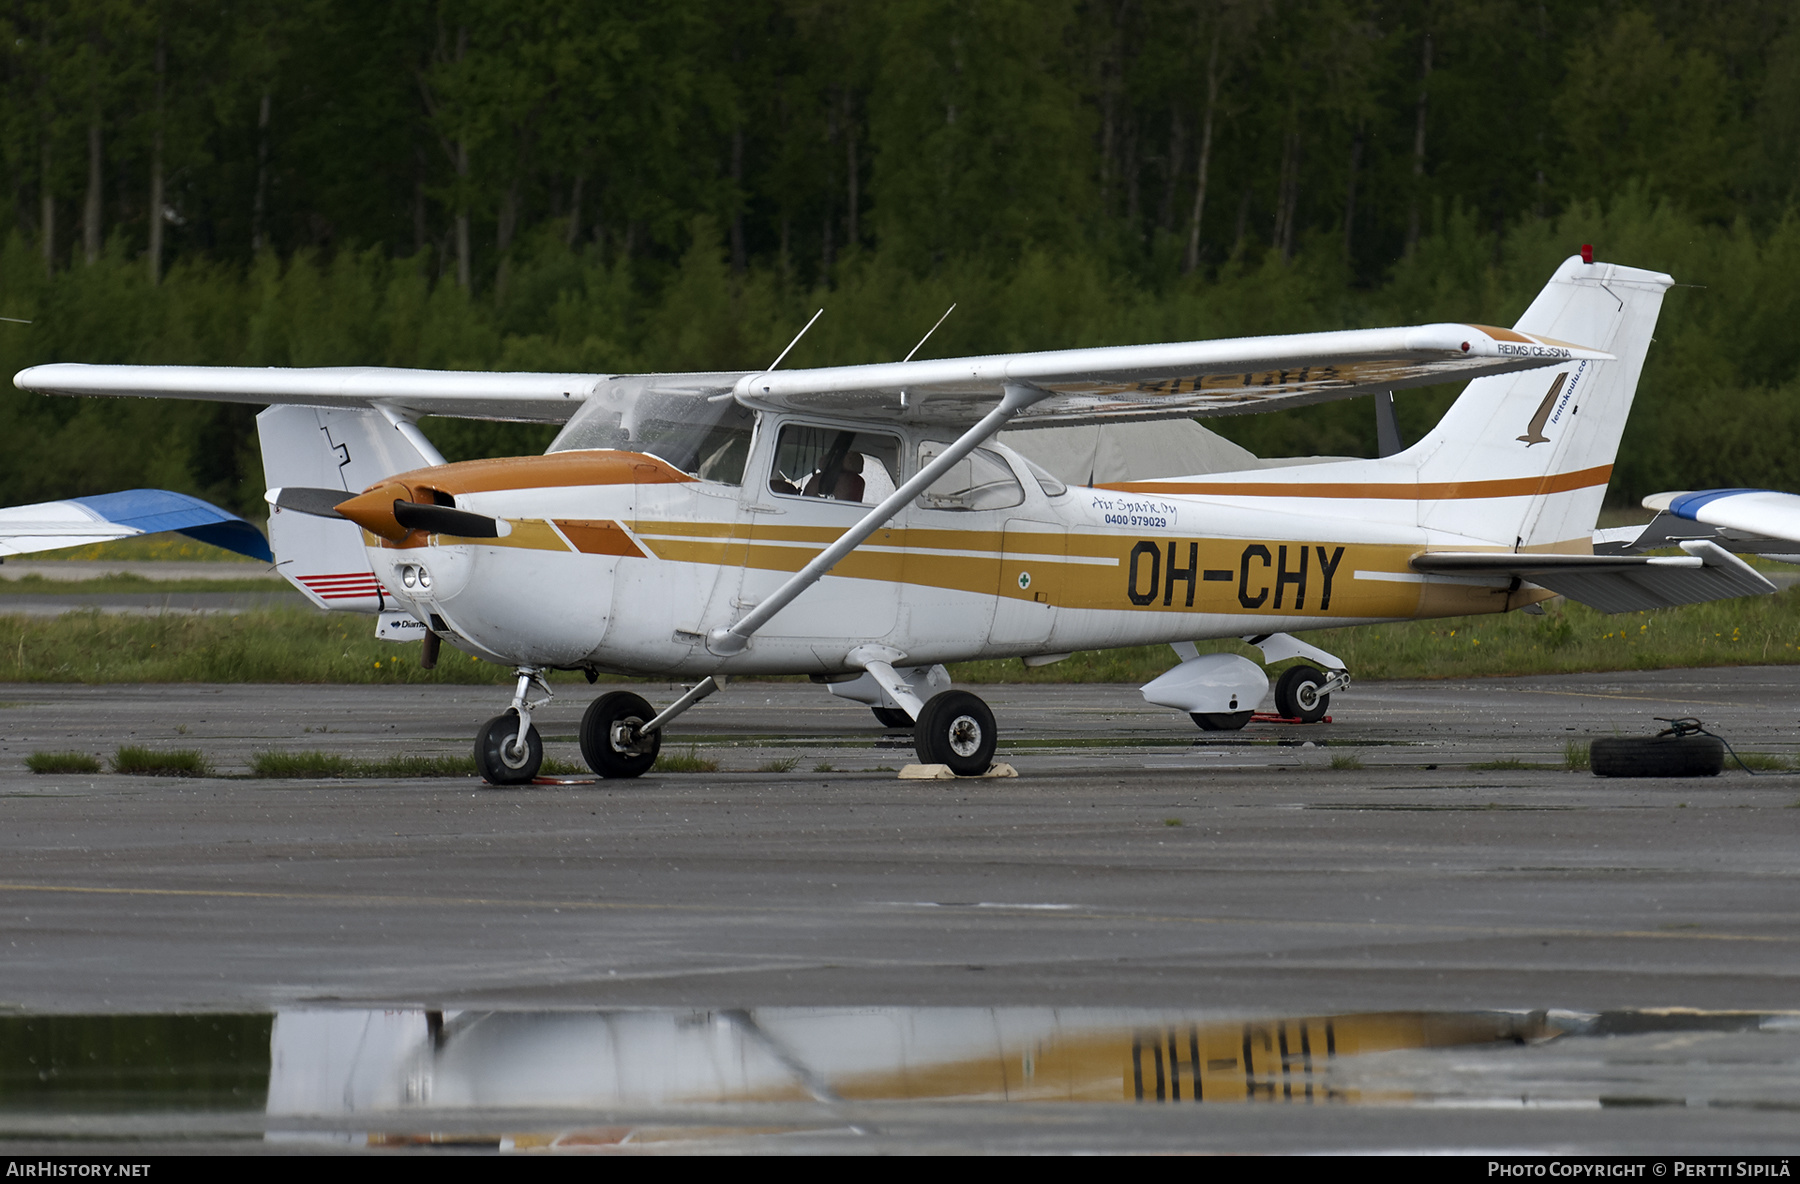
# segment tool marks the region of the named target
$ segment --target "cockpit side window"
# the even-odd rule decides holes
[[[1005,509],[1024,503],[1024,489],[1011,468],[1001,456],[989,450],[978,448],[953,466],[920,496],[918,503],[922,508],[959,511]],[[927,442],[920,445],[919,464],[922,469],[949,446],[943,443]]]
[[[780,430],[768,488],[775,494],[875,505],[896,489],[900,449],[898,440],[890,436],[822,426],[787,424]]]

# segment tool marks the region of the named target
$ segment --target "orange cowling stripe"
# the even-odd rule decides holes
[[[430,503],[429,490],[452,495],[490,491],[596,485],[685,483],[695,480],[659,458],[646,454],[615,450],[576,450],[533,456],[472,460],[415,470],[385,479],[380,485],[399,484],[426,495],[407,499]]]
[[[404,542],[412,532],[400,525],[393,513],[394,501],[444,504],[440,496],[489,491],[595,485],[684,483],[696,480],[653,455],[612,450],[574,450],[538,456],[472,460],[415,470],[389,477],[335,507],[339,513],[374,535],[394,543]],[[623,545],[630,550],[602,550],[596,553],[619,554],[639,553],[627,538]],[[600,545],[615,548],[621,544],[609,540]]]
[[[1178,494],[1200,496],[1231,496],[1435,501],[1528,496],[1570,491],[1605,484],[1610,478],[1611,464],[1572,472],[1532,478],[1495,479],[1460,482],[1363,484],[1359,483],[1314,484],[1267,482],[1221,482],[1217,483],[1152,481],[1105,483],[1096,488],[1142,494]]]

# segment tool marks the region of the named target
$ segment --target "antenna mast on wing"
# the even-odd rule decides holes
[[[806,334],[823,313],[822,307],[814,315],[768,368],[768,372],[775,370],[785,358]]]
[[[909,362],[944,322],[958,305],[954,302],[905,357],[902,362]]]

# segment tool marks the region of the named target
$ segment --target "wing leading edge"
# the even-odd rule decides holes
[[[732,394],[747,406],[874,419],[953,424],[972,424],[997,406],[1008,384],[1049,392],[1015,419],[1013,428],[1250,413],[1584,360],[1609,360],[1605,352],[1516,331],[1476,325],[1437,325],[1071,350],[769,372],[724,372],[617,375],[447,371],[354,367],[308,369],[52,364],[29,368],[14,376],[20,390],[73,396],[152,397],[348,408],[379,407],[404,416],[435,415],[498,420],[566,422],[591,398],[610,403],[654,392],[712,399]]]

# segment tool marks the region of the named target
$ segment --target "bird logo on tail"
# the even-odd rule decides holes
[[[1541,433],[1549,418],[1556,398],[1569,376],[1565,372],[1558,374],[1536,410],[1527,428],[1527,433],[1516,438],[1529,446],[1550,440]]]

